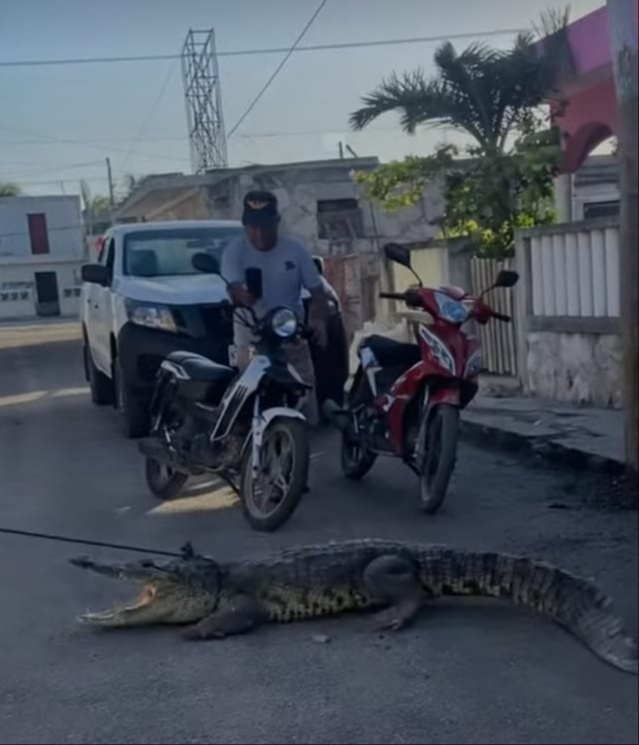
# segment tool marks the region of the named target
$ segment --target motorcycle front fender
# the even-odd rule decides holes
[[[301,421],[306,423],[306,417],[300,412],[291,408],[281,407],[274,407],[260,413],[257,401],[252,431],[248,438],[247,447],[250,442],[252,446],[252,474],[254,480],[258,478],[261,459],[260,457],[264,439],[264,434],[273,421],[280,419],[291,419]]]
[[[262,430],[265,430],[274,419],[282,418],[297,419],[306,422],[306,417],[300,412],[294,409],[283,407],[275,407],[262,412],[261,417]]]
[[[461,408],[461,394],[459,386],[443,386],[434,391],[433,391],[429,399],[429,410],[430,410],[439,405],[445,404],[456,407]]]

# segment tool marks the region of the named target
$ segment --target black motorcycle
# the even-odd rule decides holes
[[[308,426],[301,409],[311,389],[287,361],[285,345],[297,341],[303,330],[293,309],[283,307],[274,310],[260,321],[250,309],[242,309],[241,319],[251,330],[256,341],[255,354],[243,374],[191,352],[174,352],[161,365],[151,406],[151,436],[140,443],[140,450],[146,458],[146,481],[152,493],[163,500],[178,496],[190,477],[216,475],[228,483],[239,495],[244,515],[253,529],[272,532],[286,522],[296,509],[307,486],[310,458]],[[197,270],[219,274],[217,263],[210,254],[198,254],[193,260]]]

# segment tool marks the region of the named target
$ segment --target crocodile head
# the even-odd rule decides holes
[[[121,564],[103,564],[84,557],[72,559],[71,563],[75,566],[93,571],[102,575],[141,585],[142,590],[134,601],[102,612],[88,612],[79,617],[80,622],[101,627],[126,627],[159,624],[183,624],[194,623],[211,614],[217,608],[220,585],[220,567],[212,560],[197,556],[193,556],[182,560],[159,562],[145,561]]]

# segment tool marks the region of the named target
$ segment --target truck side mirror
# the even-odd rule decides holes
[[[109,281],[109,273],[108,268],[100,264],[87,264],[82,267],[81,271],[81,275],[83,282],[103,286],[107,286]]]

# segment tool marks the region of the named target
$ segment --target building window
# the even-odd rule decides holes
[[[591,219],[611,217],[616,217],[620,216],[620,200],[612,200],[610,201],[587,203],[584,206],[584,219]]]
[[[27,215],[32,254],[37,255],[49,254],[50,250],[46,216],[44,213],[34,213]]]
[[[318,238],[336,241],[365,237],[362,214],[357,199],[319,200],[317,205],[318,221]]]

